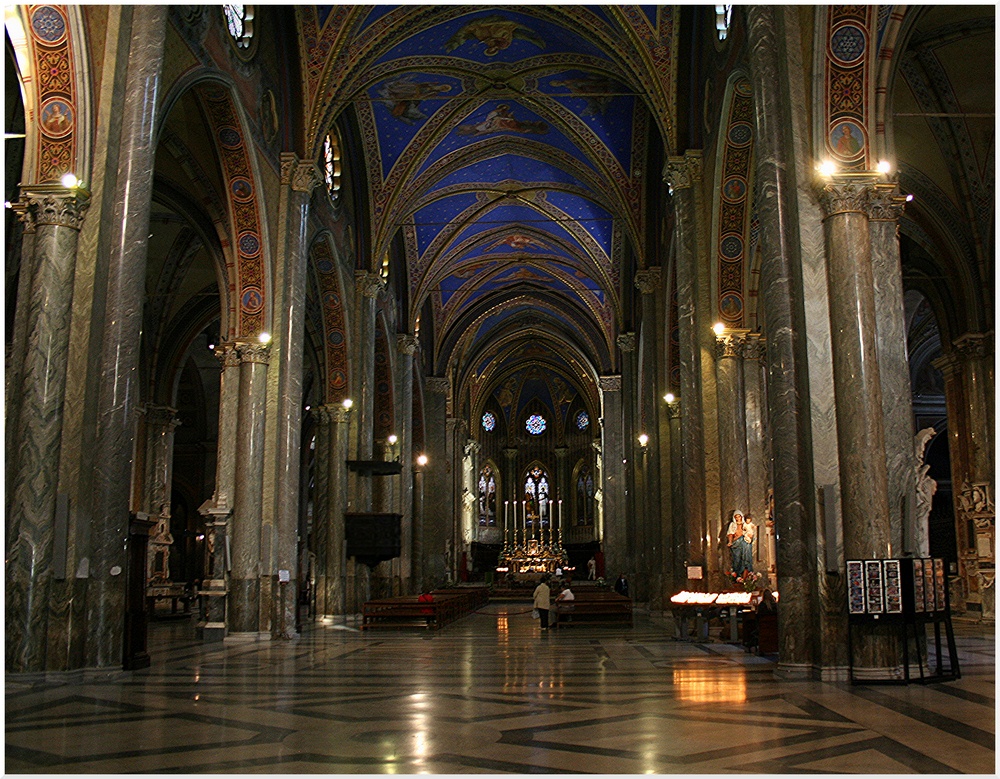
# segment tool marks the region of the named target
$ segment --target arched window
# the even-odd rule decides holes
[[[534,465],[529,468],[524,481],[524,495],[526,522],[528,526],[548,527],[550,522],[549,509],[550,483],[546,470],[539,465]]]
[[[497,523],[496,512],[497,481],[493,467],[488,463],[481,470],[478,485],[478,518],[480,527],[495,527]]]
[[[574,495],[574,515],[575,524],[579,526],[592,526],[594,522],[594,495],[595,491],[593,475],[589,466],[582,463],[578,466],[576,473]]]

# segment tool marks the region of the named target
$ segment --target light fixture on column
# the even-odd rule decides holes
[[[259,334],[258,339],[261,344],[268,344],[271,340],[271,335],[265,331]]]
[[[639,435],[638,440],[641,447],[644,451],[647,447],[649,439],[648,435],[644,433]]]
[[[666,403],[670,404],[676,401],[676,396],[672,393],[667,392],[663,397]]]
[[[350,410],[353,405],[353,399],[347,398],[342,401],[342,405],[345,410]]]
[[[713,331],[715,332],[716,336],[722,336],[726,330],[726,326],[721,322],[717,322],[713,327]]]
[[[391,434],[388,438],[388,444],[393,445],[397,442],[398,438],[395,434]]]
[[[836,165],[831,160],[823,160],[816,168],[821,175],[829,177],[834,175],[837,171]]]
[[[886,160],[880,160],[877,165],[877,169],[879,173],[886,174],[891,171],[891,164]]]
[[[68,189],[72,189],[78,187],[80,183],[79,179],[74,174],[67,172],[60,179],[61,184]]]
[[[421,466],[421,467],[426,466],[428,462],[428,457],[424,454],[422,454],[417,457],[417,464]]]

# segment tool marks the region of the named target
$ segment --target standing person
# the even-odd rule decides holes
[[[753,571],[753,560],[752,549],[755,527],[752,521],[747,521],[741,510],[735,510],[727,531],[727,538],[731,553],[731,563],[733,575],[741,576],[748,571]]]
[[[629,597],[629,585],[625,574],[623,571],[615,583],[614,588],[617,593],[626,597]]]
[[[548,629],[548,625],[550,602],[549,574],[545,574],[535,589],[533,596],[533,607],[539,611],[540,625],[542,629]]]
[[[588,561],[587,565],[588,571],[588,579],[592,581],[596,579],[596,560],[593,555]]]

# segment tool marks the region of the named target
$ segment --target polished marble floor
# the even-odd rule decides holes
[[[437,632],[407,630],[358,632],[351,624],[312,627],[296,639],[206,646],[194,641],[191,622],[155,622],[150,629],[151,668],[121,678],[29,684],[8,676],[6,687],[6,773],[365,774],[571,773],[818,774],[994,774],[996,767],[995,706],[995,632],[970,624],[956,627],[963,675],[955,681],[924,686],[852,686],[840,683],[775,680],[773,662],[719,641],[697,644],[673,640],[670,619],[637,615],[633,628],[579,625],[543,632],[520,605],[493,604]]]

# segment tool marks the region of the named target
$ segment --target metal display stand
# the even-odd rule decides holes
[[[919,558],[902,558],[891,560],[848,561],[848,587],[849,609],[848,633],[849,675],[851,684],[907,684],[914,682],[925,684],[954,680],[961,677],[951,618],[948,588],[943,575],[943,561]],[[903,679],[856,679],[854,671],[854,646],[853,633],[856,625],[894,625],[902,642]],[[921,639],[926,640],[928,624],[933,624],[936,667],[935,673],[925,673],[920,654]],[[911,634],[918,652],[919,679],[910,678],[909,638]],[[944,664],[941,629],[943,624],[948,652],[948,670]]]

